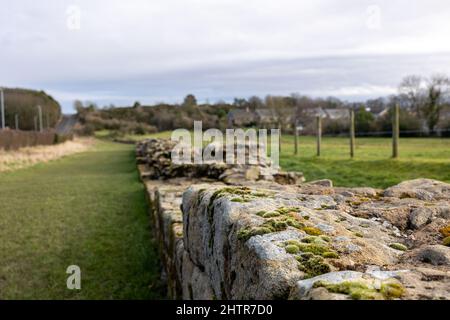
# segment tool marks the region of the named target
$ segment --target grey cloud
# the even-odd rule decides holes
[[[111,103],[126,104],[138,100],[147,103],[164,100],[177,101],[186,93],[193,92],[201,99],[230,99],[234,96],[248,96],[254,94],[287,94],[294,92],[316,95],[336,94],[346,99],[357,99],[392,92],[404,74],[415,73],[428,74],[439,71],[449,73],[449,60],[450,44],[447,40],[450,27],[450,4],[445,1],[359,1],[354,0],[301,2],[294,0],[251,0],[243,2],[236,0],[199,0],[131,1],[103,0],[95,1],[25,0],[18,2],[10,2],[5,10],[0,12],[0,84],[7,86],[26,86],[47,90],[63,103],[66,110],[70,109],[71,101],[77,98],[93,100],[103,104]],[[81,11],[81,29],[75,32],[66,28],[66,8],[77,4]],[[367,25],[367,7],[375,4],[380,10],[380,28],[370,29]]]

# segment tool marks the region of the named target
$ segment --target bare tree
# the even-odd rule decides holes
[[[409,76],[405,77],[399,87],[400,98],[406,97],[412,110],[413,110],[420,116],[424,118],[427,126],[430,131],[433,131],[439,120],[440,113],[446,98],[450,92],[450,79],[445,75],[437,74],[428,79],[417,76]]]
[[[447,76],[438,74],[431,77],[427,84],[427,99],[425,104],[423,108],[423,113],[426,119],[427,125],[429,130],[433,131],[439,120],[440,113],[443,106],[446,98],[450,92],[450,80]]]
[[[418,114],[420,114],[423,105],[424,99],[424,94],[423,90],[424,80],[422,77],[415,75],[411,75],[405,77],[400,84],[399,89],[400,94],[405,96],[409,102],[411,109]]]

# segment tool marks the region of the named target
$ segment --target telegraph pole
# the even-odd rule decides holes
[[[0,101],[1,107],[1,122],[2,124],[1,129],[5,129],[5,115],[4,98],[4,89],[2,88],[0,88],[0,97],[1,103]]]
[[[42,113],[42,109],[40,105],[38,105],[37,108],[38,108],[39,122],[39,131],[42,132],[43,132],[43,128]]]

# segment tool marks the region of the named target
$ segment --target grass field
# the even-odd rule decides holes
[[[431,178],[450,182],[450,139],[426,138],[400,138],[400,156],[397,160],[391,158],[392,151],[391,138],[357,138],[355,156],[352,160],[349,155],[349,142],[347,138],[326,137],[322,138],[321,158],[316,157],[316,140],[312,137],[300,137],[299,155],[294,156],[294,138],[286,135],[282,140],[282,151],[280,159],[280,164],[284,170],[294,170],[303,172],[307,180],[312,180],[329,178],[338,186],[370,186],[380,188],[385,188],[405,180],[419,178]]]
[[[144,299],[161,298],[162,287],[159,281],[159,266],[155,245],[150,239],[149,221],[143,187],[138,180],[134,159],[133,146],[98,141],[92,150],[29,168],[8,173],[0,173],[0,299]],[[79,265],[82,274],[81,291],[71,291],[66,288],[66,268],[71,264]]]
[[[280,164],[284,170],[297,171],[303,172],[307,180],[331,179],[336,186],[346,186],[350,187],[363,186],[369,186],[379,188],[385,188],[405,180],[419,178],[431,178],[450,182],[450,139],[428,138],[400,138],[400,157],[396,159],[391,159],[392,149],[392,140],[388,138],[356,138],[356,146],[355,157],[350,160],[349,151],[349,138],[329,137],[322,137],[321,157],[316,157],[316,139],[312,137],[300,137],[299,155],[294,156],[294,136],[284,135],[282,139],[282,150],[280,158]],[[127,139],[136,141],[151,137],[157,137],[170,138],[170,132],[163,132],[155,135],[137,136],[128,135]]]

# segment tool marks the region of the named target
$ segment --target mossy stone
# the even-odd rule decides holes
[[[320,229],[313,227],[303,227],[305,228],[301,229],[309,235],[312,235],[317,236],[322,234],[322,231]]]
[[[450,225],[448,225],[444,227],[439,230],[440,233],[445,237],[449,237],[450,235]]]
[[[264,218],[271,218],[280,216],[280,213],[276,212],[268,212],[264,214],[261,216]]]
[[[339,255],[335,252],[330,251],[328,252],[324,252],[322,255],[324,258],[335,259],[339,258]]]
[[[450,236],[449,236],[445,238],[444,238],[442,243],[445,247],[446,246],[450,247]]]
[[[309,259],[306,260],[299,263],[299,269],[307,274],[307,277],[314,277],[331,271],[331,269],[330,265],[326,263],[322,257],[318,256],[314,256]]]
[[[329,292],[345,294],[349,295],[352,299],[359,300],[374,300],[391,299],[400,298],[404,294],[404,290],[403,286],[399,283],[388,279],[382,283],[379,289],[377,289],[369,283],[363,280],[350,281],[346,281],[336,284],[331,284],[325,281],[319,281],[314,284],[313,288],[322,287],[326,288]]]
[[[292,245],[299,246],[302,244],[297,240],[289,240],[285,241],[286,246],[287,245]]]
[[[390,247],[397,250],[402,251],[406,251],[409,249],[406,246],[400,243],[393,243],[388,246]]]
[[[296,254],[300,252],[300,250],[298,246],[294,245],[290,244],[292,245],[287,245],[285,249],[287,253],[292,254]]]

